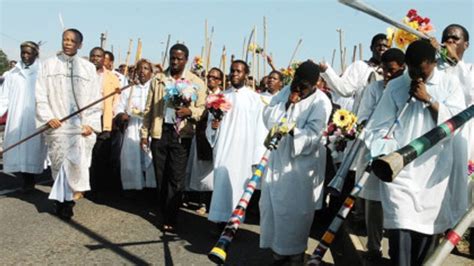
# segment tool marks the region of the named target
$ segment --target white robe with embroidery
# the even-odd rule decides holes
[[[405,167],[391,183],[381,182],[380,191],[383,210],[384,228],[389,229],[406,229],[429,235],[441,233],[454,225],[467,207],[467,192],[465,188],[458,191],[451,191],[448,182],[465,182],[466,178],[452,175],[454,153],[453,140],[458,134],[456,136],[434,146]],[[463,93],[457,78],[446,74],[435,69],[432,76],[426,82],[427,91],[439,105],[438,120],[434,121],[428,108],[424,107],[423,103],[417,100],[412,100],[394,131],[393,136],[396,145],[386,150],[375,151],[376,147],[383,147],[379,144],[388,141],[383,138],[408,99],[411,80],[407,74],[402,75],[389,83],[376,109],[371,122],[367,127],[368,137],[366,143],[374,154],[387,154],[395,149],[401,148],[461,111],[465,108]],[[452,202],[458,200],[458,206],[452,206]]]
[[[376,201],[380,201],[380,179],[376,177],[373,173],[368,174],[365,170],[365,167],[370,159],[370,152],[364,144],[366,144],[362,143],[363,146],[359,152],[358,156],[356,158],[356,180],[359,180],[362,175],[368,175],[368,178],[362,189],[358,195],[361,198]],[[384,91],[384,81],[383,80],[377,81],[370,83],[363,94],[360,104],[357,116],[359,121],[363,121],[368,119],[375,109],[378,102],[382,96]],[[371,123],[368,120],[367,123]]]
[[[237,90],[233,88],[227,89],[224,93],[225,97],[231,102],[232,106],[230,110],[225,114],[218,129],[213,131],[210,124],[213,118],[210,114],[206,134],[209,142],[213,148],[214,170],[214,189],[212,197],[209,215],[209,220],[213,221],[222,222],[227,221],[230,217],[233,210],[236,206],[242,195],[247,182],[252,177],[252,165],[258,164],[265,150],[263,143],[265,136],[260,128],[265,127],[263,123],[262,116],[263,104],[258,93],[254,92],[251,88],[245,86]]]
[[[36,83],[36,116],[37,126],[41,126],[54,118],[60,119],[102,97],[100,85],[95,66],[86,60],[76,56],[70,57],[62,53],[45,60],[41,65]],[[90,125],[96,133],[101,131],[101,118],[102,104],[99,103],[64,122],[60,128],[48,130],[44,133],[48,149],[54,183],[49,198],[62,202],[72,200],[73,192],[90,190],[89,177],[89,171],[92,149],[96,140],[96,135],[92,134],[86,137],[81,135],[83,125]]]
[[[133,189],[140,190],[146,187],[156,188],[156,182],[154,170],[152,162],[151,152],[149,149],[146,153],[140,146],[140,129],[144,118],[138,114],[134,114],[134,112],[143,112],[148,94],[150,85],[150,80],[143,85],[139,84],[122,93],[121,97],[116,109],[116,114],[121,113],[128,113],[130,117],[124,138],[121,153],[121,175],[122,187],[126,190]],[[132,93],[132,97],[129,106],[130,93]]]
[[[4,149],[32,134],[36,131],[35,116],[35,84],[40,62],[37,60],[26,69],[23,62],[17,63],[15,67],[6,75],[5,80],[0,90],[0,116],[3,116],[8,110],[3,147]],[[31,139],[10,150],[3,155],[3,171],[12,173],[17,172],[39,174],[43,171],[45,162],[47,149],[42,134]]]
[[[260,202],[261,225],[260,248],[270,248],[275,252],[282,255],[294,255],[305,251],[315,209],[321,209],[323,197],[323,187],[326,163],[326,148],[320,139],[329,119],[332,107],[330,100],[322,91],[318,90],[313,94],[288,109],[288,120],[296,122],[293,136],[289,135],[283,137],[278,146],[270,155],[267,172],[262,182],[262,192]],[[285,107],[289,93],[289,87],[287,87],[275,97],[271,104],[264,109],[264,120],[268,130],[280,121],[277,121],[286,114]]]

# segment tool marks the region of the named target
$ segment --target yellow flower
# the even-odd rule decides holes
[[[344,109],[338,109],[334,114],[332,118],[332,121],[337,127],[342,128],[347,128],[352,122],[352,118],[350,117],[351,113],[348,111]]]
[[[394,28],[389,27],[389,29],[388,27],[386,31],[387,39],[387,45],[390,47],[392,47],[393,41],[395,35],[395,31]]]
[[[257,45],[254,43],[250,43],[248,47],[249,52],[250,51],[253,51],[257,49]]]

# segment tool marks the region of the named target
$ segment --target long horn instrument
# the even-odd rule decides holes
[[[462,238],[463,235],[469,227],[474,220],[474,206],[471,206],[470,208],[464,215],[454,229],[448,231],[445,237],[432,254],[422,265],[437,266],[443,265],[443,263],[456,245],[457,245]]]
[[[374,174],[384,182],[392,182],[402,169],[408,164],[420,156],[440,142],[447,139],[453,135],[456,129],[457,129],[470,120],[474,115],[474,105],[472,105],[463,111],[449,119],[440,125],[434,128],[420,137],[415,139],[405,146],[400,149],[373,161],[372,166]]]
[[[267,166],[270,153],[277,148],[278,144],[282,137],[282,134],[276,134],[272,136],[265,152],[256,168],[255,172],[247,184],[243,194],[226,225],[219,239],[208,255],[208,258],[213,262],[220,265],[225,263],[227,255],[227,251],[239,227],[242,222],[249,202]],[[292,110],[294,105],[287,110],[286,116],[279,120],[279,126],[288,125],[286,119],[290,110]]]
[[[396,27],[412,34],[419,38],[426,39],[430,39],[431,36],[416,30],[408,26],[393,19],[372,7],[360,0],[337,0],[341,3],[372,16]],[[445,59],[451,64],[455,65],[456,63],[451,58],[447,57]],[[438,53],[440,52],[438,49]]]
[[[113,92],[91,103],[64,117],[59,120],[62,123],[89,108],[96,104],[101,102],[108,98],[109,98],[116,94],[119,94],[126,89],[127,89],[133,85],[134,84],[130,84],[122,88],[118,88]],[[36,132],[35,132],[19,141],[0,151],[0,155],[2,155],[8,151],[19,145],[40,134],[51,128],[48,124],[44,124],[44,125],[38,128],[37,128]]]

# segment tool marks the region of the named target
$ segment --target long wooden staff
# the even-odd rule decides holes
[[[294,50],[289,62],[288,67],[290,67],[299,48],[302,42],[302,38],[300,38]]]
[[[256,29],[252,29],[252,30],[249,37],[247,44],[247,46],[245,50],[245,61],[248,65],[248,60],[249,48],[251,43],[253,39],[254,31]]]
[[[334,62],[336,53],[336,49],[333,49],[333,51],[331,59],[331,67],[334,68]]]
[[[266,18],[264,15],[263,20],[263,49],[264,53],[265,53],[266,53],[268,44],[267,43],[267,25]],[[265,54],[262,55],[263,63],[263,73],[265,77],[267,74],[267,57]]]
[[[163,70],[165,69],[166,59],[167,61],[168,50],[170,42],[170,38],[171,36],[169,33],[168,36],[167,41],[164,53],[162,62],[162,66]]]
[[[422,265],[438,266],[443,265],[443,263],[456,245],[462,240],[463,235],[469,227],[474,220],[474,206],[471,206],[470,208],[464,215],[454,229],[450,230],[445,237],[432,254]]]
[[[254,48],[252,51],[252,74],[253,78],[252,87],[255,92],[256,88],[256,84],[257,80],[256,73],[257,73],[256,68],[257,67],[256,62],[259,59],[256,59],[256,55],[257,37],[257,28],[258,27],[254,26],[254,31],[253,38]]]
[[[62,123],[89,108],[94,105],[103,101],[106,99],[111,97],[115,95],[115,94],[119,94],[126,89],[127,89],[133,85],[134,84],[130,84],[126,86],[121,88],[116,88],[115,91],[91,103],[64,117],[59,120]],[[0,155],[2,155],[8,151],[19,145],[40,134],[51,128],[48,124],[46,124],[36,129],[36,132],[13,144],[1,151],[0,150]]]
[[[336,30],[339,34],[339,41],[340,57],[340,61],[341,73],[345,72],[344,71],[344,67],[343,50],[343,30],[341,29],[336,29]]]
[[[384,182],[392,182],[402,169],[408,164],[423,154],[441,141],[447,139],[453,135],[455,130],[460,127],[468,121],[474,116],[474,105],[471,105],[470,107],[449,119],[440,125],[434,128],[420,137],[415,139],[405,146],[400,149],[373,161],[372,166],[374,174]]]
[[[125,64],[124,77],[127,78],[128,72],[128,68],[129,68],[128,64],[129,64],[130,57],[133,41],[131,38],[129,41],[129,47],[128,47],[126,59]]]
[[[242,49],[242,54],[241,58],[243,59],[244,58],[246,49],[245,50],[246,46],[246,42],[247,44],[246,37],[244,37]]]
[[[140,59],[141,59],[142,51],[142,43],[140,37],[138,40],[136,55],[135,62],[135,71],[132,75],[132,80],[135,80],[135,76],[137,69],[137,64]],[[130,91],[125,111],[127,114],[129,109],[130,108],[132,96],[134,89],[135,86],[133,86],[130,90]]]
[[[278,144],[282,137],[282,134],[275,134],[270,141],[268,148],[265,152],[256,168],[255,172],[247,184],[246,188],[238,204],[234,210],[223,231],[219,239],[208,255],[208,258],[215,263],[220,265],[225,263],[227,255],[227,251],[239,227],[242,222],[249,202],[267,166],[270,153],[277,148]],[[286,122],[286,118],[288,114],[288,110],[284,118],[280,120],[279,124],[283,126]],[[289,109],[292,110],[291,105]]]

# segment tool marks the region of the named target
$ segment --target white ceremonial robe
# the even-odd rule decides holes
[[[125,132],[121,152],[121,164],[121,176],[122,186],[124,190],[129,190],[131,189],[140,190],[146,187],[152,188],[156,188],[156,182],[151,152],[149,149],[146,153],[140,145],[140,131],[143,121],[143,117],[133,113],[132,109],[141,112],[145,111],[144,110],[150,86],[150,80],[143,85],[139,84],[122,93],[121,97],[116,109],[115,113],[126,113],[130,115],[128,126]],[[132,93],[130,104],[127,109],[130,97],[130,93]]]
[[[5,128],[3,148],[6,148],[32,134],[36,131],[35,116],[35,84],[40,63],[37,59],[33,64],[26,68],[23,62],[19,62],[6,76],[5,80],[0,90],[0,116],[3,116],[8,110],[8,114]],[[47,149],[42,135],[38,135],[7,152],[3,155],[3,171],[11,173],[19,172],[26,173],[39,174],[43,172]]]
[[[378,73],[376,68],[363,61],[357,61],[348,66],[341,78],[329,65],[325,72],[321,73],[321,77],[326,81],[333,97],[333,102],[340,105],[344,109],[357,113],[358,111],[360,100],[365,87],[373,81],[383,79],[383,77]]]
[[[465,198],[467,193],[466,189],[452,193],[449,188],[448,182],[462,182],[462,177],[452,176],[453,160],[454,155],[453,144],[453,137],[445,141],[434,146],[405,167],[391,183],[381,182],[380,193],[383,208],[384,228],[389,229],[406,229],[429,235],[441,233],[452,227],[460,214],[458,210],[466,208],[466,204],[460,201],[456,210],[450,205],[453,200]],[[413,98],[394,131],[393,136],[396,146],[390,149],[397,149],[406,145],[414,139],[421,136],[438,125],[465,109],[464,98],[458,79],[435,69],[430,79],[425,82],[427,91],[439,105],[438,120],[434,121],[428,108],[424,107],[423,103]],[[389,83],[376,109],[373,117],[366,130],[369,134],[367,144],[373,153],[386,154],[394,150],[374,151],[376,147],[380,147],[381,142],[387,142],[383,138],[408,99],[411,80],[407,73]]]
[[[102,97],[100,85],[95,66],[86,60],[76,55],[72,57],[60,53],[56,56],[46,59],[41,65],[36,83],[36,118],[37,126],[43,125],[53,118],[60,119]],[[92,150],[96,140],[96,135],[92,134],[86,137],[81,135],[83,125],[89,125],[96,133],[101,131],[101,118],[102,104],[97,104],[64,122],[60,128],[47,130],[44,134],[48,148],[48,154],[51,161],[52,176],[55,181],[52,188],[49,198],[62,202],[72,200],[73,192],[81,192],[90,190],[89,177]]]
[[[120,86],[123,87],[127,86],[128,85],[128,81],[126,77],[124,75],[117,71],[116,70],[112,70],[112,72],[119,80]]]
[[[288,121],[296,122],[293,136],[289,135],[283,137],[278,146],[270,155],[266,174],[262,182],[262,192],[260,202],[261,231],[260,236],[260,248],[270,248],[275,252],[281,255],[292,255],[301,253],[306,250],[308,238],[314,214],[314,210],[322,208],[323,194],[323,187],[326,163],[326,149],[321,140],[322,134],[331,114],[332,105],[328,97],[318,89],[314,94],[296,104],[288,110]],[[280,118],[285,115],[285,104],[288,98],[289,86],[276,97],[280,98],[264,109],[264,121],[268,130],[278,123]]]
[[[199,160],[198,155],[196,140],[196,136],[193,136],[189,154],[188,161],[186,177],[187,178],[186,185],[186,189],[192,191],[213,191],[214,178],[214,174],[213,169],[214,169],[214,165],[212,160]],[[222,92],[219,88],[214,92],[209,91],[209,95],[214,94],[218,94]]]
[[[453,176],[460,176],[464,175],[467,176],[467,166],[463,168],[462,165],[467,165],[469,160],[474,161],[474,120],[470,119],[462,128],[460,132],[461,136],[456,139],[457,140],[454,144],[454,150],[456,151],[454,161],[459,166],[454,168]],[[446,64],[440,65],[438,66],[447,73],[457,76],[461,83],[467,107],[474,104],[474,65],[463,61],[459,61],[456,66],[452,67]],[[468,185],[468,206],[473,204],[474,196],[474,181],[467,179]],[[454,191],[461,189],[466,185],[461,182],[450,182],[451,190]],[[458,207],[458,202],[454,201],[452,203],[454,208]],[[474,220],[470,225],[474,226]]]
[[[376,201],[380,201],[380,179],[376,177],[373,173],[366,173],[365,168],[367,162],[370,158],[370,153],[365,145],[359,152],[358,156],[356,158],[357,162],[356,167],[356,180],[360,179],[361,175],[368,175],[366,182],[358,195],[361,198]],[[384,81],[381,80],[370,83],[363,94],[360,104],[357,116],[359,121],[367,120],[375,109],[378,102],[382,96],[384,91]]]
[[[210,144],[213,148],[214,170],[214,189],[212,197],[209,215],[209,220],[219,222],[227,221],[230,217],[232,212],[237,205],[242,195],[247,182],[252,177],[252,165],[258,164],[265,151],[263,143],[266,136],[262,132],[261,128],[265,127],[263,123],[262,116],[263,104],[258,93],[254,92],[251,88],[245,86],[237,90],[232,87],[224,91],[224,95],[232,105],[231,109],[225,114],[217,130],[213,130],[210,125],[213,118],[210,113],[208,126],[206,130],[206,135]]]

